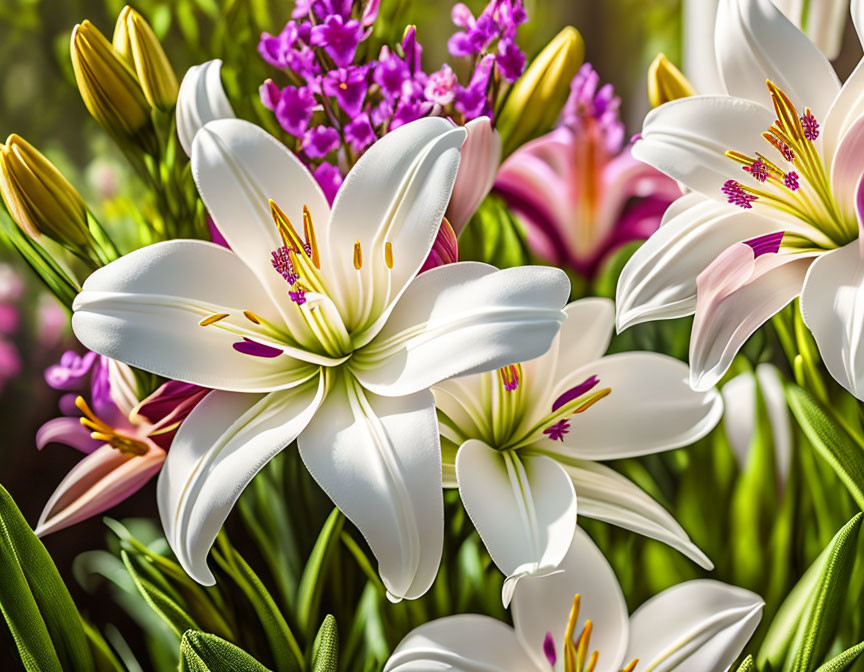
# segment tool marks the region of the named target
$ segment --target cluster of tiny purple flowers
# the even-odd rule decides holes
[[[371,49],[370,40],[381,0],[297,0],[291,19],[278,35],[262,34],[258,49],[263,59],[284,73],[289,83],[282,88],[269,78],[259,89],[264,106],[273,111],[282,128],[296,139],[296,151],[306,161],[328,198],[332,200],[350,166],[376,139],[408,122],[430,115],[447,116],[462,124],[483,115],[492,117],[496,100],[503,84],[514,82],[523,72],[526,58],[515,42],[517,27],[528,19],[521,0],[492,0],[477,17],[461,2],[452,9],[453,22],[459,29],[448,42],[449,54],[465,63],[472,72],[465,86],[448,63],[433,73],[426,73],[421,65],[422,49],[413,26],[406,27],[401,43],[392,48],[383,44],[374,60],[357,56]]]
[[[570,94],[559,119],[558,126],[567,128],[579,135],[597,135],[609,155],[616,155],[621,151],[624,144],[626,131],[620,116],[621,98],[615,95],[614,87],[609,82],[601,86],[599,76],[590,63],[585,62],[572,80]]]

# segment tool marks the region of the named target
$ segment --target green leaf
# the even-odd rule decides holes
[[[96,669],[81,617],[47,550],[34,534],[8,492],[0,485],[0,606],[26,670],[37,672],[89,672]]]
[[[124,668],[106,640],[95,626],[85,620],[83,624],[85,632],[95,659],[95,669],[98,672],[124,672]]]
[[[339,642],[337,625],[334,616],[327,614],[317,634],[313,644],[311,667],[312,672],[338,672]]]
[[[864,650],[864,642],[861,642],[834,657],[830,660],[817,668],[816,672],[843,672],[848,669],[850,665],[856,661]]]
[[[197,628],[196,624],[186,611],[162,590],[143,576],[134,565],[127,551],[121,550],[121,557],[138,590],[150,606],[171,628],[179,638],[187,630]]]
[[[214,558],[220,566],[235,582],[252,605],[261,624],[276,663],[276,667],[279,672],[294,672],[302,669],[303,656],[298,644],[285,619],[271,595],[259,578],[238,552],[232,547],[223,531],[217,538],[218,550],[214,550]]]
[[[249,654],[238,647],[214,635],[193,630],[189,630],[183,634],[180,645],[180,672],[271,672]]]
[[[859,531],[864,514],[859,513],[840,530],[829,545],[819,577],[810,595],[798,626],[784,670],[793,670],[797,672],[812,672],[827,653],[834,638],[847,593],[849,580],[855,561]]]
[[[324,584],[324,577],[335,549],[339,542],[344,521],[344,517],[335,507],[323,525],[302,574],[298,594],[297,621],[304,633],[311,633],[314,624],[317,620]]]
[[[459,260],[481,261],[502,268],[520,266],[529,263],[529,254],[521,226],[501,199],[491,195],[484,200],[461,234],[458,239]]]
[[[807,437],[822,457],[827,461],[843,483],[855,501],[858,507],[864,509],[864,453],[853,441],[848,433],[837,424],[811,395],[798,386],[791,385],[787,386],[787,398],[792,411]]]
[[[757,672],[754,660],[752,655],[748,655],[742,662],[737,669],[737,672]]]

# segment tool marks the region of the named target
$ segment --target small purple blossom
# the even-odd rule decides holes
[[[339,132],[334,128],[324,125],[320,125],[307,130],[303,139],[302,147],[307,156],[314,158],[319,158],[326,155],[338,147],[340,139]]]
[[[272,79],[268,78],[259,88],[259,93],[262,104],[268,109],[272,111],[275,111],[280,98],[281,92]]]
[[[426,99],[431,102],[440,105],[445,106],[451,103],[455,99],[456,89],[459,85],[458,78],[448,64],[444,64],[440,70],[433,73],[428,77],[424,92]]]
[[[350,117],[355,117],[361,110],[367,92],[366,73],[366,67],[349,66],[348,68],[340,68],[326,74],[322,80],[322,89],[323,93],[336,99],[340,108]]]
[[[816,140],[819,136],[819,132],[820,126],[816,119],[812,114],[808,108],[800,119],[803,129],[805,137],[811,142]]]
[[[313,172],[313,176],[316,180],[324,193],[329,203],[332,205],[334,199],[343,180],[342,176],[337,167],[325,161],[320,164]]]
[[[563,419],[543,430],[543,433],[547,435],[552,440],[562,441],[565,434],[569,433],[570,429],[570,424],[568,419]]]
[[[784,183],[786,187],[792,191],[797,191],[799,188],[799,175],[794,171],[788,171],[784,177]]]
[[[620,99],[615,93],[611,84],[599,85],[599,76],[590,63],[584,63],[572,81],[570,94],[561,113],[559,125],[564,126],[579,134],[598,131],[604,140],[605,147],[610,154],[616,154],[621,150],[625,136],[625,128],[619,117]]]
[[[378,60],[373,69],[373,80],[381,89],[383,94],[391,100],[402,96],[406,89],[406,84],[410,78],[410,72],[406,62],[385,46],[381,50]]]
[[[507,38],[500,41],[498,47],[498,53],[496,57],[496,63],[504,79],[509,82],[515,82],[521,75],[524,69],[525,63],[525,55],[512,39]]]
[[[368,115],[362,114],[355,118],[352,122],[346,125],[344,129],[345,138],[350,144],[354,152],[360,153],[375,141],[376,136]]]
[[[64,352],[61,357],[60,362],[47,368],[43,376],[48,384],[52,389],[65,391],[82,390],[98,356],[93,351],[87,351],[82,357],[72,350]]]
[[[422,48],[417,40],[416,33],[416,28],[411,26],[406,30],[401,44],[403,52],[405,56],[405,62],[409,69],[412,75],[422,72]]]
[[[323,24],[312,27],[310,39],[312,45],[323,47],[325,51],[339,67],[346,67],[352,62],[358,45],[363,37],[363,30],[358,20],[352,20],[345,21],[341,15],[328,15]]]
[[[495,60],[495,56],[490,54],[484,57],[476,67],[468,86],[460,89],[456,96],[455,108],[465,116],[467,121],[490,113],[487,97],[487,92],[492,70]]]
[[[279,101],[276,107],[276,117],[283,129],[295,136],[300,137],[305,133],[316,103],[314,95],[308,87],[299,87],[288,86],[282,90]]]
[[[429,114],[432,108],[432,104],[420,101],[407,100],[400,103],[395,110],[389,129],[394,130],[403,125],[421,118]]]

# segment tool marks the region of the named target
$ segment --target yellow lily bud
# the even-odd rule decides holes
[[[71,58],[78,87],[87,108],[100,125],[120,142],[134,141],[148,151],[153,150],[155,139],[151,117],[152,107],[145,97],[135,73],[99,30],[91,23],[86,20],[74,28],[71,39]]]
[[[5,145],[0,144],[0,191],[13,219],[31,237],[37,239],[43,234],[62,244],[79,248],[88,245],[90,238],[87,209],[80,195],[50,161],[20,136],[13,134],[7,138]]]
[[[113,37],[113,45],[115,49],[135,71],[146,99],[152,106],[164,111],[170,111],[176,103],[179,87],[174,71],[160,43],[151,27],[141,15],[130,7],[126,5],[118,16]]]
[[[584,55],[584,43],[580,33],[571,26],[567,26],[553,38],[531,63],[523,75],[513,86],[507,99],[496,120],[496,127],[502,136],[504,155],[509,154],[522,144],[548,131],[558,118],[569,95],[571,81],[583,63]]]
[[[681,98],[697,95],[696,90],[683,74],[663,53],[659,53],[648,68],[648,94],[651,107],[657,107],[667,102]]]

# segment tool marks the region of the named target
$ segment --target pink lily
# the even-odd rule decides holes
[[[60,417],[47,422],[37,431],[36,444],[40,450],[50,443],[62,443],[78,450],[86,455],[65,477],[49,499],[40,516],[35,532],[39,537],[62,529],[111,508],[137,491],[160,470],[173,437],[183,420],[209,390],[197,386],[170,380],[140,402],[136,399],[134,374],[128,366],[105,357],[97,357],[90,353],[79,359],[73,352],[64,355],[65,366],[50,367],[48,381],[60,382],[61,389],[73,389],[75,381],[81,382],[89,372],[92,378],[90,404],[82,396],[69,394],[61,400],[61,406],[71,413],[70,401],[81,415]],[[61,376],[59,369],[65,369],[67,376]]]
[[[666,207],[681,194],[677,185],[658,171],[634,159],[628,147],[624,147],[624,127],[618,116],[620,101],[609,83],[598,89],[599,76],[587,62],[572,81],[571,94],[556,128],[549,133],[526,144],[507,159],[498,173],[495,189],[518,215],[525,227],[528,245],[541,258],[590,278],[610,253],[627,242],[648,238],[657,229]]]

